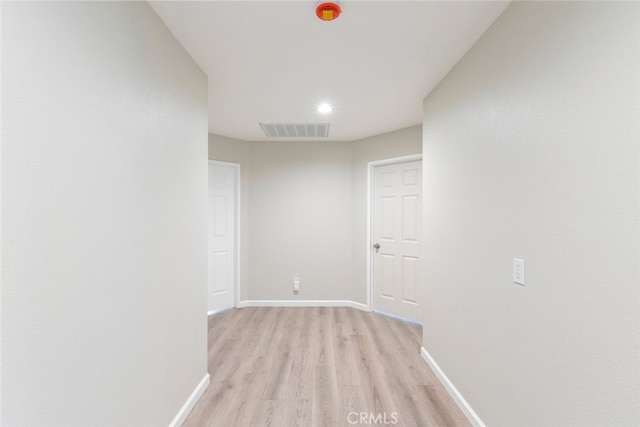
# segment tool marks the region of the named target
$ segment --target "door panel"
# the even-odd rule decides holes
[[[228,291],[229,274],[230,272],[228,267],[229,261],[229,256],[228,251],[223,251],[219,252],[213,252],[211,257],[212,263],[212,272],[213,276],[212,280],[212,295],[218,295]]]
[[[394,229],[394,197],[382,197],[380,201],[381,207],[380,211],[381,219],[380,217],[381,227],[381,238],[386,240],[393,241]]]
[[[208,262],[209,266],[208,287],[208,311],[233,307],[235,299],[236,267],[236,236],[237,230],[236,226],[237,168],[231,165],[226,165],[210,162],[209,168],[209,247]]]
[[[228,204],[227,200],[227,196],[213,196],[213,218],[214,237],[219,238],[226,238],[229,231],[227,226]]]
[[[416,304],[417,302],[417,264],[418,258],[409,256],[402,256],[402,293],[405,302]]]
[[[380,283],[381,287],[381,296],[392,299],[394,298],[394,290],[392,285],[393,281],[394,273],[393,269],[395,264],[394,259],[395,258],[393,254],[386,254],[382,253],[380,257],[380,273],[381,279]]]
[[[403,201],[402,212],[403,217],[402,220],[402,226],[403,230],[402,234],[404,242],[417,242],[418,238],[417,209],[418,197],[413,195],[411,196],[403,196],[402,203]]]
[[[376,167],[374,168],[373,199],[373,243],[378,243],[380,248],[372,251],[373,275],[373,309],[416,320],[419,318],[419,306],[418,295],[422,224],[422,202],[421,189],[422,161],[413,161]]]

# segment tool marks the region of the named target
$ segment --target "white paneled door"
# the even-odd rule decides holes
[[[373,193],[372,218],[373,230],[372,241],[373,285],[372,289],[374,310],[385,312],[417,321],[420,317],[418,311],[419,303],[418,292],[421,255],[422,211],[421,183],[422,177],[422,160],[377,166],[373,170]]]
[[[209,197],[208,201],[209,213],[208,238],[208,310],[211,311],[234,307],[235,303],[235,294],[237,275],[236,260],[237,230],[237,217],[239,173],[239,165],[228,163],[209,161]]]

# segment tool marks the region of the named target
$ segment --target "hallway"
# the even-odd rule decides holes
[[[467,426],[468,422],[420,356],[421,327],[381,315],[343,307],[286,308],[278,307],[259,307],[229,310],[209,317],[209,356],[208,369],[211,375],[211,384],[185,422],[184,426],[334,426],[395,424],[405,426]]]

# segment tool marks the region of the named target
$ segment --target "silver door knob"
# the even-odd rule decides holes
[[[376,251],[376,253],[379,251],[380,245],[379,243],[375,243],[373,246],[373,247]]]

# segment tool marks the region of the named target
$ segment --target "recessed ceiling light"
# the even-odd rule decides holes
[[[323,103],[319,105],[317,111],[321,113],[328,113],[332,111],[332,108],[330,104],[326,103]]]

